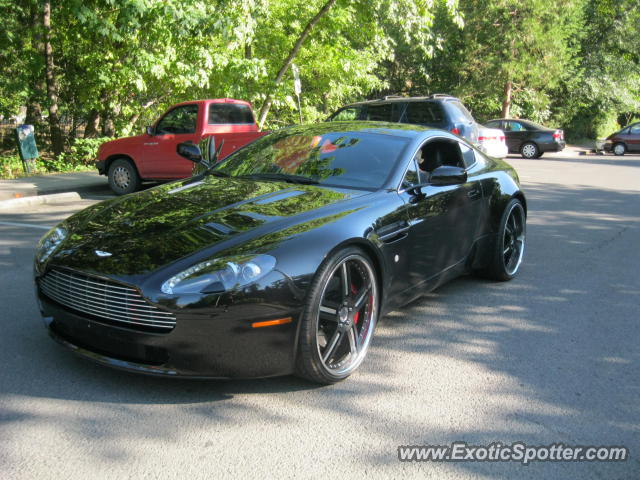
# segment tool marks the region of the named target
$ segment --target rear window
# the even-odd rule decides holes
[[[223,124],[254,124],[254,119],[250,106],[239,104],[214,103],[209,106],[208,125]]]
[[[433,102],[409,102],[407,107],[406,116],[406,123],[433,126],[438,126],[444,123],[444,117],[441,105],[440,104]]]
[[[451,101],[447,102],[450,107],[454,118],[452,119],[455,121],[468,121],[475,122],[475,121],[472,115],[461,102],[457,101]]]
[[[342,109],[337,112],[329,119],[332,121],[351,121],[360,119],[361,107],[349,107]]]

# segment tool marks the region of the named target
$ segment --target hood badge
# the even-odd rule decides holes
[[[99,257],[108,257],[112,256],[112,253],[104,251],[98,250],[94,250],[95,254]]]

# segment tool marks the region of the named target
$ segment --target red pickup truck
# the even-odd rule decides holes
[[[194,163],[176,154],[177,143],[192,141],[196,144],[205,137],[213,136],[217,145],[224,139],[224,144],[219,156],[221,159],[248,143],[266,134],[258,130],[250,103],[234,99],[222,98],[184,102],[173,106],[158,119],[153,126],[147,128],[145,134],[113,140],[102,144],[98,151],[97,167],[100,174],[107,175],[111,189],[120,195],[136,191],[144,180],[168,180],[188,177],[192,175]]]

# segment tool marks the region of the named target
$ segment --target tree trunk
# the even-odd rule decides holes
[[[100,124],[100,112],[96,109],[92,109],[89,113],[86,124],[84,132],[84,138],[93,138],[97,137]]]
[[[42,113],[41,99],[44,97],[45,85],[40,71],[33,76],[30,82],[31,87],[27,101],[27,108],[25,120],[26,124],[34,125],[38,129],[41,125],[43,120]],[[32,4],[31,8],[30,27],[34,33],[33,42],[33,48],[40,53],[44,53],[44,47],[42,43],[42,37],[40,27],[40,12],[37,4]]]
[[[313,18],[308,23],[300,35],[294,46],[285,60],[274,81],[272,91],[279,85],[305,40],[310,35],[311,31],[319,21],[331,8],[336,2],[336,0],[328,0],[327,2]],[[260,110],[258,124],[261,129],[268,114],[272,101],[272,93],[269,92]]]
[[[504,96],[502,110],[502,118],[508,118],[510,113],[510,109],[512,100],[512,81],[508,80],[505,84],[504,89]]]
[[[114,121],[116,117],[120,114],[121,108],[120,104],[115,104],[113,107],[103,111],[102,117],[103,119],[103,125],[102,132],[103,136],[112,137],[116,137],[116,130]]]
[[[28,99],[27,103],[27,107],[25,120],[25,124],[33,125],[37,128],[42,122],[42,108],[37,98],[37,92],[32,92]]]
[[[43,22],[44,32],[44,49],[47,95],[49,102],[49,124],[53,154],[57,156],[63,152],[64,147],[64,143],[58,111],[58,99],[57,94],[58,90],[57,79],[54,71],[55,67],[53,59],[53,51],[51,43],[51,7],[50,0],[44,0]]]

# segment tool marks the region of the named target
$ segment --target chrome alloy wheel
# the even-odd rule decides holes
[[[323,366],[327,371],[336,375],[345,375],[356,369],[365,357],[374,330],[377,314],[378,296],[374,270],[362,255],[354,254],[345,258],[333,268],[323,289],[317,315],[316,347]]]
[[[538,149],[535,145],[531,143],[526,143],[522,148],[522,154],[525,158],[530,159],[532,159],[536,157],[538,153]]]
[[[506,223],[504,228],[502,242],[504,267],[507,274],[511,276],[515,275],[521,263],[524,254],[526,229],[524,209],[521,204],[518,202],[513,204],[508,214]]]
[[[130,173],[128,169],[122,166],[118,166],[113,173],[113,180],[116,186],[121,189],[126,190],[129,186],[131,182],[131,177]]]

